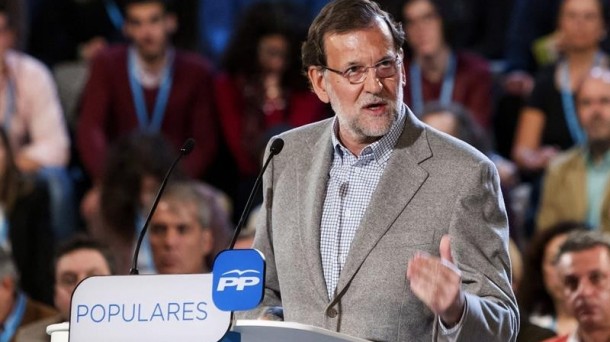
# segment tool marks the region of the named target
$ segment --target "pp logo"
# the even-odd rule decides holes
[[[262,255],[259,251],[252,249],[244,249],[242,250],[226,250],[220,253],[216,258],[213,269],[213,292],[212,296],[214,303],[220,310],[227,311],[234,311],[249,310],[255,308],[262,300],[264,292],[265,263]]]
[[[224,291],[228,287],[236,287],[235,291],[243,291],[246,286],[255,286],[260,283],[260,275],[259,277],[260,272],[255,270],[247,270],[241,271],[236,269],[223,273],[220,278],[218,286],[216,289],[218,291]],[[247,274],[254,274],[258,276],[247,276]],[[234,274],[238,277],[230,276]]]

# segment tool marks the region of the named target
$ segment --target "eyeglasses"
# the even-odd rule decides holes
[[[398,66],[401,62],[399,54],[394,59],[387,59],[380,62],[373,66],[368,67],[356,65],[348,68],[344,71],[336,70],[323,65],[322,68],[338,74],[344,77],[352,84],[358,84],[362,83],[366,80],[368,73],[368,69],[375,68],[375,74],[377,78],[382,79],[394,76],[398,70]]]

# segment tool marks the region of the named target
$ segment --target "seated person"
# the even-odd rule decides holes
[[[587,222],[591,227],[598,227],[606,232],[610,231],[610,189],[607,184],[610,172],[610,105],[610,69],[594,68],[585,78],[576,94],[577,113],[582,127],[587,137],[586,142],[582,145],[576,146],[556,157],[552,162],[545,175],[541,203],[537,219],[538,229],[546,229],[558,222],[570,220]]]
[[[108,275],[113,274],[115,270],[114,257],[106,246],[86,235],[76,235],[61,246],[56,252],[54,261],[55,281],[54,289],[55,293],[54,298],[55,307],[59,312],[52,316],[31,323],[20,328],[16,336],[16,342],[37,342],[49,341],[49,337],[46,333],[46,326],[67,321],[70,317],[71,296],[76,286],[84,279],[91,276]]]
[[[12,341],[18,329],[23,326],[32,322],[52,316],[57,313],[53,308],[29,298],[20,288],[18,282],[19,277],[15,266],[10,256],[4,249],[0,248],[0,328],[0,341]]]
[[[555,261],[558,272],[563,284],[563,293],[570,309],[574,314],[578,323],[577,330],[568,335],[559,336],[545,341],[552,342],[569,342],[573,341],[592,342],[610,341],[610,237],[607,233],[595,232],[576,232],[569,235],[564,244],[560,247],[558,255]]]
[[[213,261],[218,251],[228,246],[231,228],[228,224],[228,214],[221,205],[217,191],[203,184],[191,181],[169,184],[161,198],[149,226],[149,239],[155,268],[159,274],[182,274],[205,273],[210,272]]]

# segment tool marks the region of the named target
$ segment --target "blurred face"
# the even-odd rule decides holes
[[[286,68],[289,45],[286,39],[281,34],[275,34],[262,37],[259,43],[258,50],[259,63],[263,72],[278,73],[282,73]]]
[[[428,114],[423,117],[422,121],[426,123],[432,127],[437,129],[440,131],[448,134],[455,137],[457,134],[457,123],[455,117],[451,113],[447,112],[439,112]]]
[[[403,101],[404,69],[401,63],[402,59],[402,51],[395,50],[390,30],[383,20],[378,19],[376,25],[370,28],[340,33],[330,33],[325,36],[324,43],[328,67],[342,72],[356,68],[389,65],[396,65],[396,72],[392,77],[378,78],[374,67],[366,70],[366,78],[362,83],[352,84],[344,76],[322,68],[310,67],[309,72],[309,77],[315,92],[323,102],[330,103],[337,116],[339,124],[339,137],[345,145],[362,144],[367,144],[377,140],[388,132],[397,115]]]
[[[197,219],[196,208],[193,203],[177,203],[165,200],[161,200],[151,220],[149,236],[156,270],[161,274],[184,274],[201,273],[207,270],[205,263],[205,257],[212,251],[212,237],[209,229],[200,225]]]
[[[545,248],[542,267],[543,273],[543,279],[546,290],[555,302],[564,302],[563,291],[563,287],[561,279],[559,277],[554,261],[561,245],[565,242],[567,235],[565,234],[560,234],[549,241]]]
[[[587,250],[563,254],[558,263],[558,269],[564,284],[564,294],[570,307],[579,323],[579,328],[588,331],[599,329],[610,330],[610,254],[605,246],[597,246]]]
[[[0,56],[4,55],[8,49],[12,48],[14,44],[14,33],[9,27],[8,23],[8,19],[6,15],[0,12]]]
[[[124,30],[127,37],[131,39],[141,57],[148,60],[159,58],[163,55],[168,44],[170,34],[174,32],[176,26],[175,17],[166,13],[162,4],[154,3],[130,4],[126,10],[126,19]]]
[[[92,249],[79,249],[65,255],[58,259],[55,272],[54,301],[55,306],[65,319],[69,319],[71,295],[77,285],[84,279],[91,276],[106,275],[110,275],[111,271],[109,266],[104,257],[99,251]]]
[[[602,15],[602,9],[598,0],[565,0],[561,8],[559,16],[558,28],[560,33],[562,45],[565,49],[578,51],[584,49],[589,49],[597,46],[605,34],[605,24]]]
[[[588,77],[583,83],[579,89],[577,101],[578,105],[578,113],[582,127],[586,133],[588,138],[591,143],[602,142],[610,142],[610,81],[599,78]]]
[[[403,10],[404,27],[408,43],[416,55],[425,56],[435,55],[444,45],[443,26],[442,21],[440,16],[431,2],[427,0],[415,0],[404,5]]]

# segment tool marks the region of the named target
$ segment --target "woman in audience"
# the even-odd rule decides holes
[[[0,128],[0,247],[12,254],[14,260],[20,276],[20,287],[32,298],[50,304],[52,303],[52,283],[51,262],[54,245],[54,238],[50,224],[49,194],[44,182],[35,178],[21,174],[16,166],[13,154],[5,130]]]
[[[301,74],[299,57],[301,30],[287,4],[261,2],[250,8],[242,18],[226,50],[222,63],[223,71],[216,80],[216,91],[217,105],[224,137],[230,152],[237,165],[239,173],[235,199],[235,212],[240,213],[261,165],[261,152],[266,131],[280,125],[294,127],[320,120],[326,116],[325,106],[308,88],[306,80]]]
[[[588,229],[585,223],[573,222],[566,222],[555,225],[547,230],[538,232],[530,243],[526,257],[525,270],[527,277],[522,283],[518,297],[521,314],[528,316],[531,322],[545,328],[555,331],[557,335],[565,335],[570,333],[577,327],[577,322],[567,308],[562,291],[562,283],[557,274],[554,264],[555,258],[559,248],[570,232],[577,230],[584,230]]]
[[[538,173],[546,168],[550,159],[559,152],[584,141],[584,135],[578,121],[573,96],[574,92],[592,66],[608,64],[608,56],[600,50],[600,43],[606,35],[606,22],[604,4],[602,0],[564,0],[561,5],[557,22],[562,56],[558,62],[540,71],[536,78],[534,89],[526,106],[521,112],[512,153],[513,159],[523,171]]]
[[[491,128],[491,118],[492,79],[488,63],[481,57],[461,51],[455,51],[449,42],[448,32],[445,28],[444,17],[435,0],[408,0],[403,3],[402,14],[408,47],[407,56],[405,60],[406,79],[405,92],[405,102],[409,105],[416,115],[420,114],[425,103],[436,100],[445,105],[453,102],[461,104],[473,113],[474,118],[479,125],[485,129]]]
[[[91,210],[87,218],[87,228],[93,236],[106,244],[112,249],[116,256],[118,274],[127,274],[130,268],[133,250],[137,237],[144,223],[160,184],[171,164],[175,158],[175,154],[162,136],[156,135],[137,133],[119,139],[110,149],[105,164],[105,170],[102,177],[100,194],[95,210]],[[147,240],[145,239],[139,255],[139,268],[141,273],[148,273],[155,272]],[[179,165],[172,175],[173,179],[180,179],[185,177]]]

